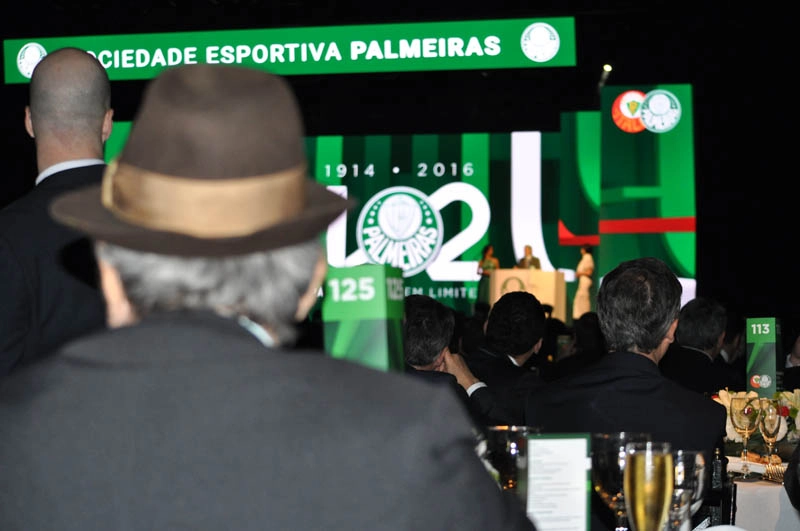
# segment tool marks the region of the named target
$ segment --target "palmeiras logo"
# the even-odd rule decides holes
[[[681,107],[678,98],[670,92],[665,90],[654,90],[647,93],[642,103],[641,118],[644,125],[650,132],[661,133],[672,130],[679,122],[681,115]]]
[[[21,47],[17,55],[17,66],[20,74],[29,79],[31,78],[33,71],[35,67],[43,57],[47,55],[46,49],[41,45],[35,42],[30,42]]]
[[[619,129],[628,133],[638,133],[647,130],[656,133],[665,133],[676,127],[681,117],[681,107],[680,102],[674,94],[666,90],[657,89],[646,93],[636,90],[628,90],[618,95],[613,102],[611,110],[612,120]]]
[[[542,22],[537,22],[530,25],[523,31],[520,42],[522,50],[526,57],[532,61],[539,63],[546,62],[552,59],[557,53],[560,47],[560,38],[558,32],[549,24]]]
[[[370,262],[378,264],[387,264],[401,269],[404,277],[413,276],[422,271],[436,259],[443,243],[443,223],[440,213],[430,202],[429,198],[417,189],[403,186],[397,186],[385,189],[372,197],[361,210],[357,224],[357,239],[359,248],[364,252]]]

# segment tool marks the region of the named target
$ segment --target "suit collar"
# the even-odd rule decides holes
[[[105,165],[104,161],[100,159],[79,159],[77,160],[73,160],[61,162],[44,169],[37,177],[35,184],[38,185],[53,174],[67,170],[94,165]]]

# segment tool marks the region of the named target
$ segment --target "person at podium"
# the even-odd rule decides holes
[[[573,301],[573,320],[577,320],[585,313],[591,311],[591,290],[593,283],[593,275],[595,266],[592,254],[592,247],[588,245],[584,245],[580,247],[581,258],[576,268],[576,275],[578,282],[578,286]]]
[[[493,254],[494,250],[492,244],[487,244],[483,248],[477,271],[480,276],[478,287],[478,291],[476,304],[490,306],[490,289],[489,282],[492,272],[500,268],[499,260]]]
[[[529,245],[525,245],[524,250],[524,255],[520,258],[515,267],[518,268],[527,269],[531,268],[536,269],[541,269],[540,259],[532,254],[532,247]]]

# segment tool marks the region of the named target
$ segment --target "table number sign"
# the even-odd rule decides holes
[[[778,379],[782,374],[782,367],[778,367],[777,360],[779,347],[780,329],[780,322],[775,318],[747,318],[746,323],[747,391],[756,391],[758,396],[771,398],[778,388]]]
[[[404,363],[402,339],[402,320],[404,308],[404,289],[401,269],[389,266],[370,264],[343,268],[329,268],[323,288],[322,310],[324,343],[326,352],[332,357],[350,360],[382,371],[402,371]]]

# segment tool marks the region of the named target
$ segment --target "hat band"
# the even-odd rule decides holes
[[[102,204],[118,217],[130,223],[153,230],[173,232],[199,238],[230,238],[247,236],[297,215],[305,205],[305,163],[278,173],[243,178],[208,180],[170,176],[147,171],[128,164],[115,162],[110,163],[104,174],[102,186]]]

